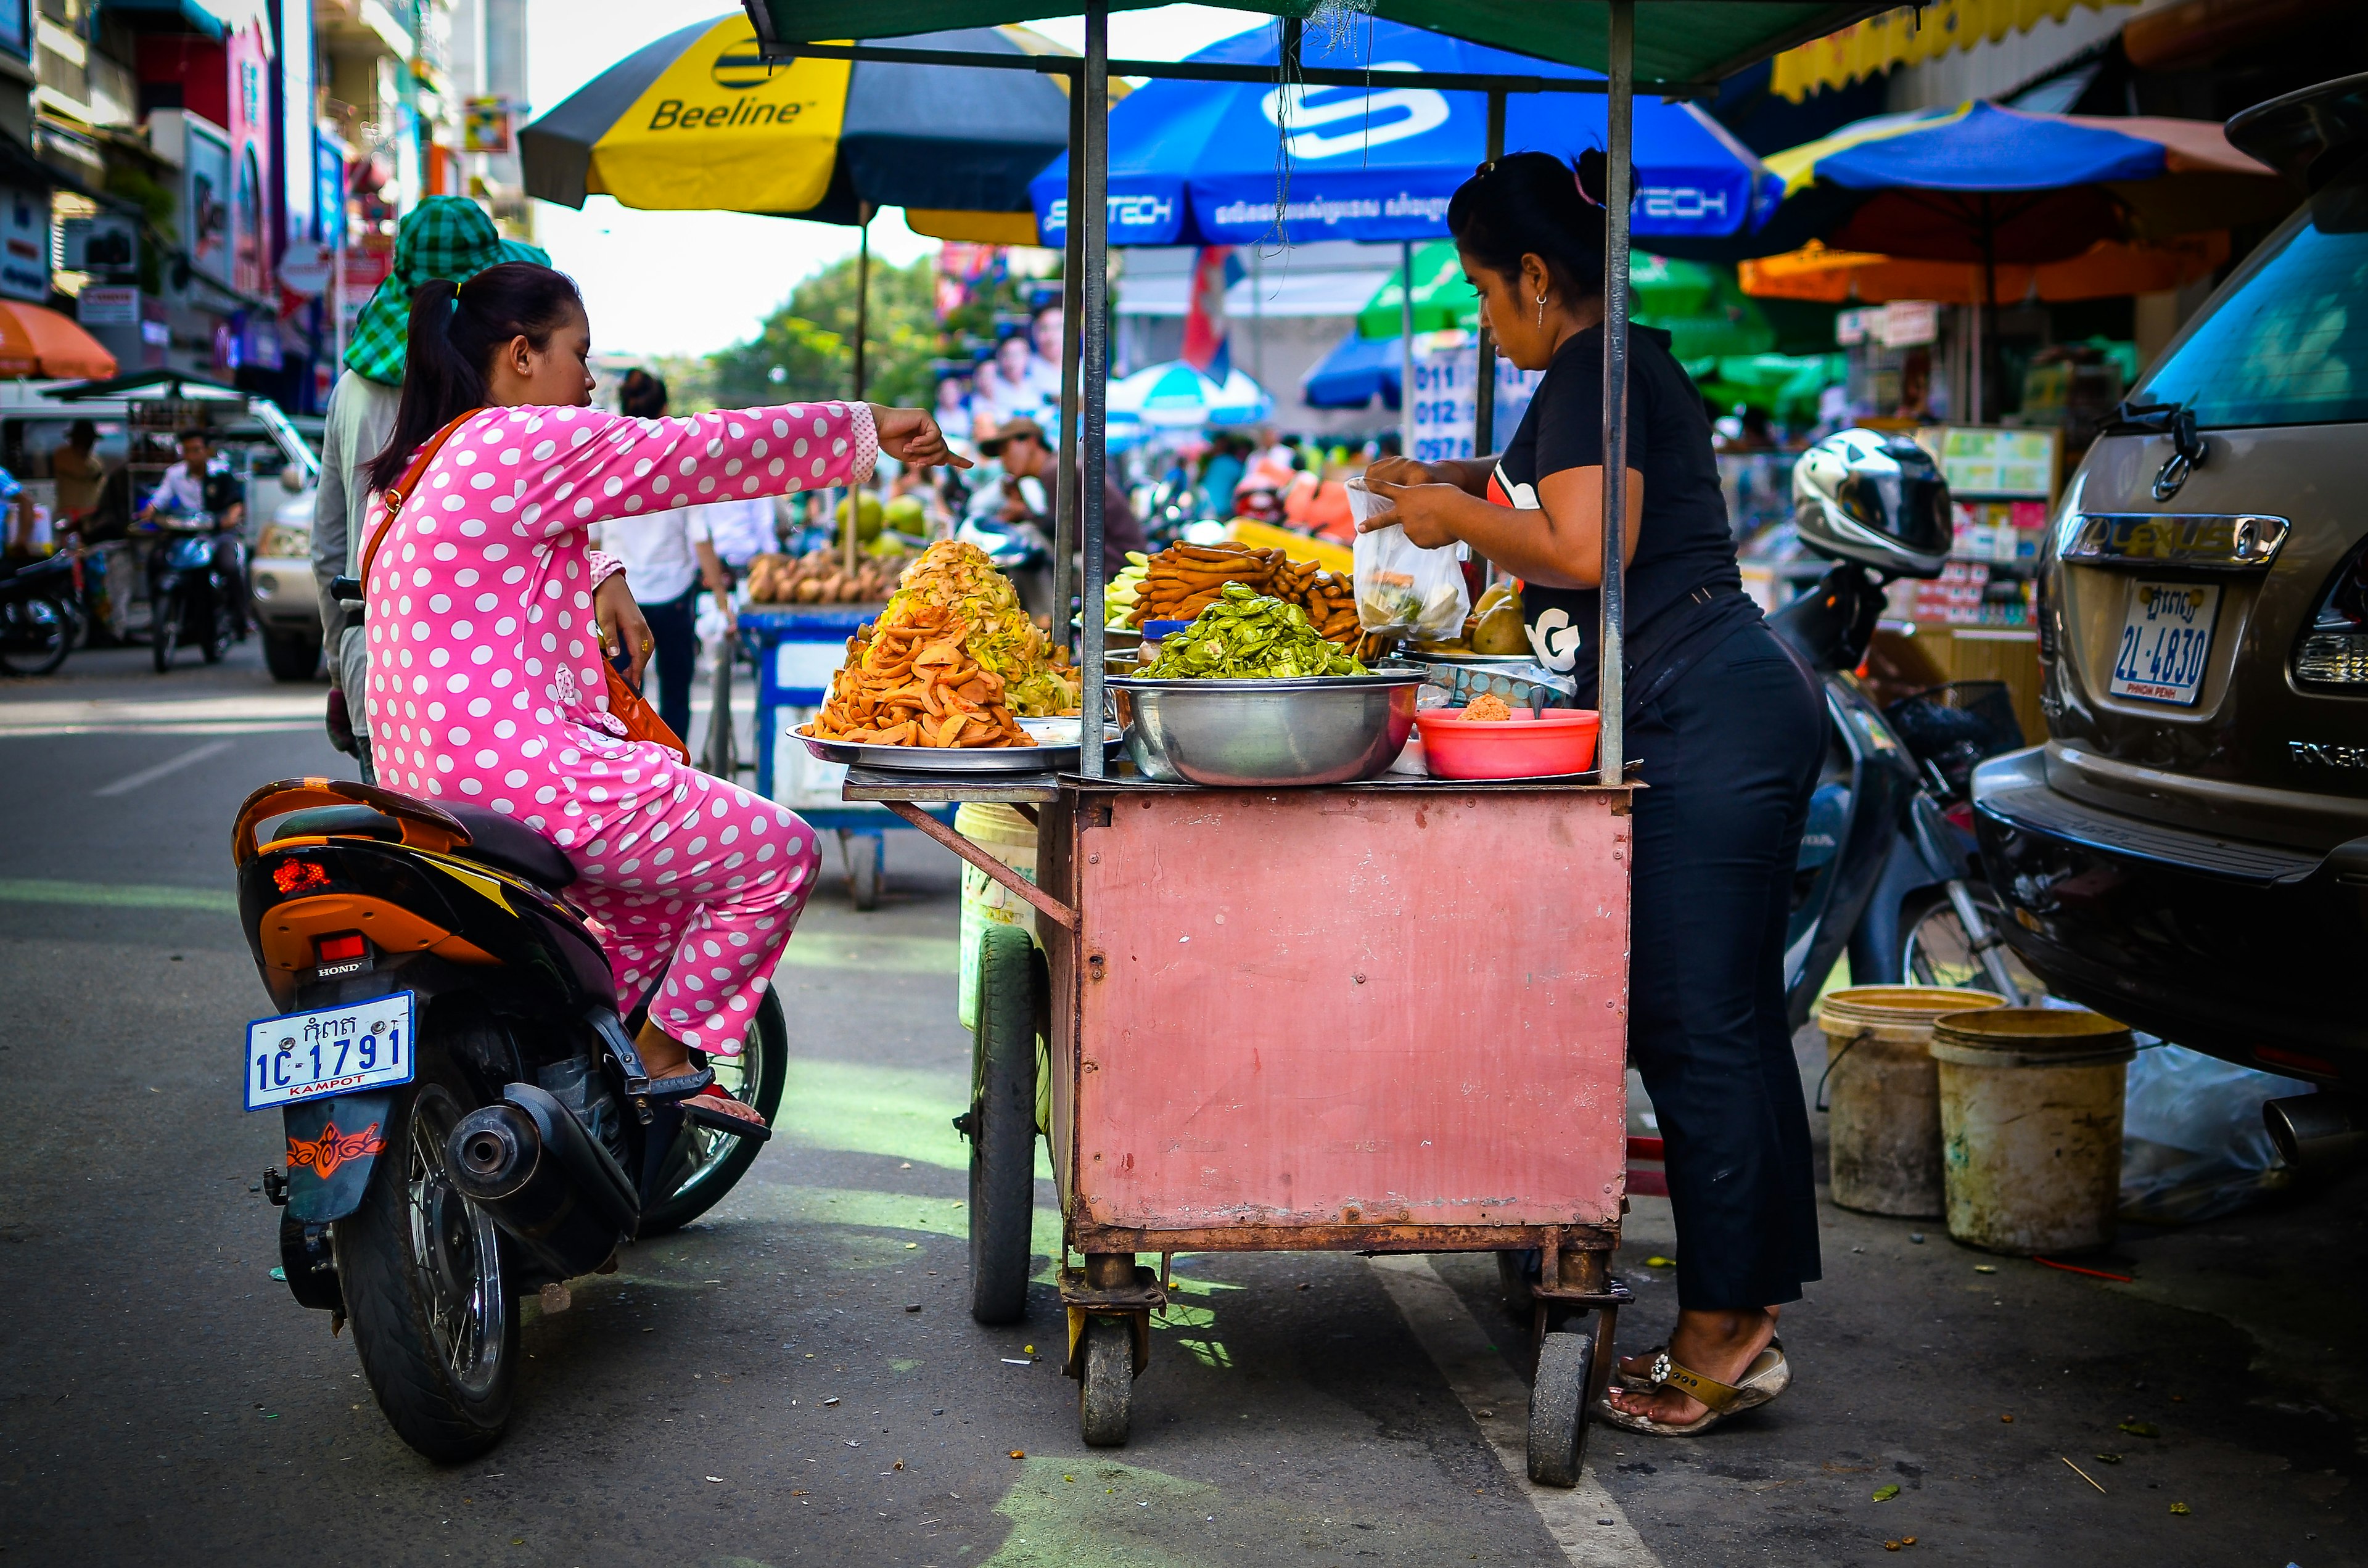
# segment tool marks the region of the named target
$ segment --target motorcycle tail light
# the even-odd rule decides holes
[[[320,938],[316,942],[316,952],[320,962],[324,964],[359,959],[367,955],[367,940],[359,933],[345,933]]]
[[[290,895],[329,885],[331,878],[324,866],[316,861],[306,859],[289,859],[273,866],[271,876],[278,891],[284,895]]]
[[[2356,690],[2368,689],[2368,543],[2363,543],[2337,569],[2319,599],[2313,619],[2298,641],[2294,656],[2294,676],[2300,685]]]

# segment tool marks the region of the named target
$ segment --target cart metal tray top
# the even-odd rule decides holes
[[[1042,950],[1008,927],[1014,952],[983,951],[976,1099],[962,1123],[973,1144],[973,1313],[1008,1322],[1024,1310],[1039,1032],[1046,1039],[1053,1160],[1068,1251],[1085,1255],[1063,1278],[1088,1441],[1123,1441],[1129,1383],[1148,1350],[1147,1315],[1165,1297],[1136,1255],[1184,1251],[1493,1251],[1517,1259],[1508,1278],[1532,1300],[1541,1335],[1554,1314],[1595,1307],[1610,1317],[1625,1295],[1605,1272],[1624,1199],[1630,785],[1392,778],[1327,788],[1222,790],[1054,775],[928,778],[858,768],[848,777],[848,798],[883,800],[1037,907]],[[1035,815],[1039,878],[1032,883],[910,805],[912,797],[1004,800]],[[1599,1385],[1610,1323],[1593,1337],[1576,1380]]]

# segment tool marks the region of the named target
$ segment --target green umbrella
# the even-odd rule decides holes
[[[1775,336],[1755,302],[1736,288],[1733,268],[1638,253],[1631,267],[1633,320],[1672,332],[1674,355],[1682,360],[1759,353],[1775,347]],[[1477,330],[1477,295],[1463,276],[1455,245],[1452,240],[1433,242],[1414,252],[1414,329],[1418,333],[1451,329]],[[1395,339],[1401,328],[1404,272],[1398,269],[1358,314],[1358,335],[1370,339]]]

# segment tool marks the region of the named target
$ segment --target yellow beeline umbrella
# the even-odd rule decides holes
[[[742,211],[859,225],[880,207],[903,207],[916,230],[944,238],[1036,244],[1027,183],[1066,147],[1069,114],[1065,76],[957,66],[802,58],[770,66],[758,61],[755,31],[744,13],[686,26],[620,61],[520,131],[520,149],[528,194],[576,208],[597,193],[640,209]],[[1025,28],[1001,25],[894,39],[900,46],[1009,55],[1068,52]]]

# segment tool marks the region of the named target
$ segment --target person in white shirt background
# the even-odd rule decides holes
[[[1031,350],[1027,366],[1027,385],[1044,402],[1058,408],[1062,392],[1062,341],[1064,325],[1064,307],[1056,302],[1045,306],[1035,313],[1030,324],[1029,336]]]
[[[984,441],[1013,419],[1036,417],[1044,406],[1044,395],[1030,382],[1029,371],[1031,348],[1027,335],[1016,333],[999,342],[991,358],[979,366],[975,374],[972,408],[975,437]]]
[[[690,695],[698,648],[696,626],[699,595],[702,587],[715,594],[728,615],[730,578],[709,532],[708,514],[752,506],[764,507],[764,532],[770,540],[770,504],[769,500],[676,508],[598,524],[589,531],[593,546],[620,560],[655,643],[659,715],[677,737],[689,744]],[[619,395],[620,411],[634,417],[657,419],[666,413],[668,393],[664,381],[638,369],[629,371]]]

